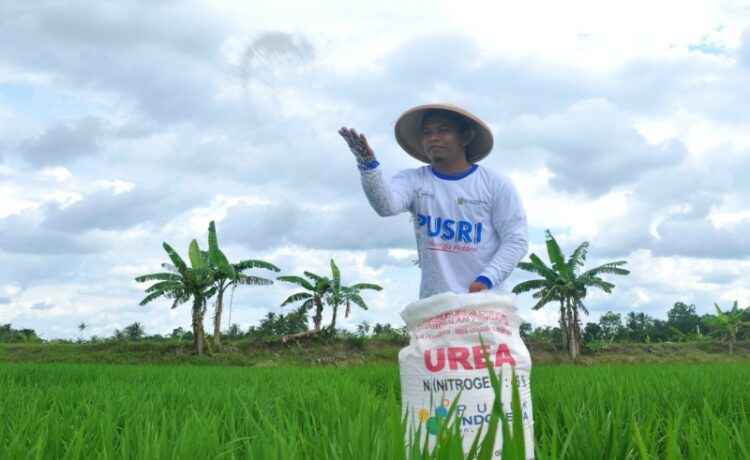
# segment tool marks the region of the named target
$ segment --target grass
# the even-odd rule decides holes
[[[0,343],[0,362],[78,363],[119,364],[179,364],[264,367],[284,365],[293,366],[328,365],[340,366],[361,365],[391,365],[397,362],[398,351],[407,344],[407,340],[360,339],[356,337],[336,339],[332,341],[311,339],[286,344],[246,340],[235,342],[225,351],[211,356],[194,356],[190,342],[160,341],[143,341],[66,343],[62,342],[36,343]],[[737,343],[735,355],[728,354],[725,345],[715,341],[699,342],[642,344],[602,343],[590,344],[590,350],[580,357],[580,364],[705,363],[725,362],[750,363],[750,341]],[[534,366],[545,365],[570,364],[570,360],[564,352],[547,343],[529,343]]]
[[[359,458],[387,458],[386,451],[391,452],[399,426],[390,423],[398,402],[393,368],[361,368],[354,372],[343,372],[333,369],[255,369],[207,367],[146,367],[60,364],[54,365],[0,364],[0,385],[4,390],[0,399],[0,436],[3,458]]]
[[[750,395],[745,384],[750,374],[749,366],[736,364],[694,365],[597,366],[586,368],[561,367],[546,375],[545,388],[555,388],[555,397],[534,398],[535,414],[546,414],[537,420],[538,458],[608,458],[612,459],[631,458],[713,459],[724,458],[750,458]],[[538,388],[541,377],[536,374],[534,391]]]
[[[355,365],[392,364],[397,361],[398,350],[406,345],[405,341],[373,340],[360,340],[353,338],[331,340],[314,338],[299,342],[293,341],[286,344],[278,342],[243,341],[233,343],[220,353],[200,356],[193,355],[192,342],[162,341],[112,341],[75,343],[67,342],[33,343],[0,343],[0,362],[76,363],[117,364],[180,364],[235,366],[255,366],[264,367],[284,365]]]
[[[388,459],[404,457],[398,371],[395,366],[249,368],[210,366],[131,366],[113,365],[0,363],[0,450],[3,458],[191,458]],[[532,385],[537,459],[635,459],[652,458],[683,459],[750,458],[750,366],[739,364],[702,364],[690,365],[594,366],[543,366],[534,369]]]

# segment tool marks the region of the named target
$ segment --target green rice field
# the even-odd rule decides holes
[[[0,459],[98,458],[297,459],[404,459],[398,370],[395,366],[331,368],[294,367],[274,368],[52,364],[0,364]],[[575,366],[544,366],[533,369],[532,382],[537,459],[750,459],[750,366],[739,364],[703,364],[699,365]]]

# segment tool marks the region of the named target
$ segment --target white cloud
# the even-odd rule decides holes
[[[135,185],[134,183],[117,179],[113,180],[106,180],[102,179],[94,182],[95,187],[100,187],[104,189],[111,189],[115,195],[123,193],[128,192],[133,189]]]
[[[482,163],[511,176],[519,190],[530,218],[532,251],[544,256],[543,231],[549,227],[568,252],[585,240],[591,241],[590,262],[626,258],[633,275],[617,280],[613,295],[590,295],[591,319],[605,311],[643,311],[662,318],[676,300],[691,301],[703,310],[716,301],[747,300],[749,227],[750,108],[741,102],[750,98],[750,11],[743,2],[645,2],[616,4],[582,0],[567,3],[470,1],[459,8],[451,2],[365,2],[354,9],[344,0],[309,2],[285,0],[280,3],[188,1],[151,5],[136,3],[102,4],[85,1],[69,5],[4,2],[0,10],[5,22],[0,34],[0,131],[4,139],[0,159],[0,254],[9,262],[0,269],[0,316],[52,336],[78,337],[77,319],[91,323],[90,333],[105,334],[138,320],[152,333],[190,326],[186,309],[171,311],[165,302],[136,308],[144,292],[132,277],[161,269],[163,240],[184,253],[191,238],[204,243],[209,220],[216,220],[221,244],[232,259],[261,258],[279,264],[286,273],[327,272],[334,257],[348,281],[374,281],[386,289],[367,297],[371,309],[340,323],[351,327],[360,321],[401,323],[397,312],[417,295],[419,278],[409,215],[382,220],[368,208],[351,156],[335,130],[346,124],[367,133],[388,176],[415,164],[395,143],[391,133],[397,115],[412,105],[438,99],[467,106],[494,127],[496,151]],[[292,286],[236,290],[232,321],[248,327],[269,311],[284,312],[278,305]],[[533,300],[527,294],[518,298],[523,316],[536,324],[556,324],[555,310],[528,311]]]
[[[34,206],[34,202],[21,197],[21,192],[15,186],[8,184],[0,184],[0,195],[4,198],[0,202],[0,218],[3,218],[9,215],[18,213],[24,209]]]
[[[97,252],[101,249],[101,242],[94,238],[87,238],[79,234],[68,234],[43,228],[40,223],[42,219],[40,209],[27,209],[16,215],[10,215],[0,220],[0,249],[8,253],[55,254],[81,254]]]
[[[582,192],[595,197],[618,187],[631,183],[640,176],[653,170],[678,164],[687,155],[684,146],[679,140],[671,139],[655,145],[647,143],[632,126],[628,119],[606,100],[596,99],[577,102],[564,113],[542,117],[526,115],[500,130],[499,134],[504,143],[512,145],[535,146],[540,148],[547,168],[552,174],[550,184],[561,190],[569,192]]]
[[[59,167],[45,168],[39,173],[41,177],[50,178],[58,182],[62,182],[72,177],[71,172],[66,168],[61,166]]]
[[[86,117],[78,120],[59,122],[40,135],[22,142],[20,148],[23,153],[24,159],[34,166],[58,165],[69,164],[82,157],[95,155],[98,149],[98,141],[102,130],[100,121],[93,117]]]

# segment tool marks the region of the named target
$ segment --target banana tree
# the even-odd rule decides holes
[[[234,288],[238,285],[256,285],[265,286],[273,284],[272,280],[258,276],[246,275],[245,271],[254,268],[263,268],[271,271],[280,272],[279,268],[272,264],[261,260],[243,260],[234,264],[230,263],[219,247],[215,223],[211,220],[208,231],[208,251],[203,253],[204,260],[212,272],[217,295],[214,306],[214,323],[213,346],[215,350],[221,350],[221,320],[223,309],[223,302],[225,293],[228,288]]]
[[[329,329],[330,335],[335,335],[335,329],[338,309],[340,305],[345,305],[345,318],[348,318],[350,312],[351,304],[354,304],[365,310],[369,309],[361,296],[360,291],[369,289],[378,291],[383,290],[381,286],[369,283],[360,283],[349,286],[345,286],[341,285],[341,274],[333,259],[330,261],[332,273],[332,278],[329,287],[329,291],[326,296],[326,303],[332,307],[332,320]]]
[[[539,309],[548,303],[555,301],[560,303],[560,325],[563,332],[564,345],[572,359],[576,360],[580,351],[581,339],[579,310],[589,314],[583,302],[589,288],[596,288],[610,294],[615,285],[603,280],[599,275],[606,274],[628,275],[629,271],[620,267],[627,261],[610,262],[578,274],[586,259],[589,243],[584,242],[578,246],[567,261],[560,247],[548,229],[545,233],[547,251],[552,267],[547,266],[539,257],[532,253],[529,257],[532,262],[519,262],[518,268],[539,275],[543,278],[522,282],[515,286],[512,291],[517,294],[537,290],[532,296],[540,300],[531,308]]]
[[[207,300],[214,295],[217,289],[213,286],[214,278],[213,271],[204,263],[198,243],[195,239],[190,242],[189,251],[190,268],[174,249],[165,242],[163,246],[173,264],[162,264],[171,271],[144,275],[134,278],[138,282],[158,281],[146,289],[147,296],[138,304],[142,306],[158,298],[163,297],[173,300],[172,309],[192,299],[192,321],[194,349],[198,355],[203,353],[205,334],[203,326],[203,320],[206,309]]]
[[[331,334],[335,334],[335,327],[339,307],[345,305],[345,318],[349,315],[352,303],[366,310],[367,306],[359,292],[366,289],[375,290],[383,290],[379,285],[368,283],[360,283],[350,286],[342,286],[341,281],[341,274],[339,269],[332,258],[330,263],[331,269],[331,278],[306,271],[303,273],[308,279],[298,276],[278,276],[277,280],[293,283],[302,287],[306,290],[296,293],[288,297],[281,305],[282,306],[297,302],[303,301],[299,308],[300,312],[306,312],[314,308],[315,312],[313,317],[314,331],[319,332],[321,328],[323,310],[326,304],[332,307],[332,320],[328,329]]]
[[[314,331],[319,332],[321,328],[322,314],[324,307],[324,298],[330,289],[331,279],[306,271],[304,273],[307,279],[300,276],[292,275],[285,275],[277,277],[277,280],[292,283],[300,286],[305,290],[293,294],[281,303],[282,307],[296,302],[303,301],[298,310],[302,312],[307,312],[315,308],[315,313],[313,317]]]
[[[743,328],[750,327],[750,322],[743,320],[743,316],[750,307],[743,309],[738,309],[738,302],[734,301],[732,309],[724,312],[720,308],[715,302],[714,305],[717,313],[716,316],[709,316],[703,321],[708,325],[727,342],[730,354],[733,354],[733,346],[736,341],[736,334]]]

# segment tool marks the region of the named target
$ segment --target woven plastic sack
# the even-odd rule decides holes
[[[421,425],[421,439],[412,439],[422,445],[427,436],[430,449],[434,448],[438,418],[451,425],[455,419],[445,420],[449,408],[461,391],[455,414],[463,436],[464,453],[468,451],[481,426],[489,421],[495,396],[484,359],[479,338],[480,333],[495,373],[501,376],[501,396],[503,411],[508,419],[512,421],[511,402],[512,374],[514,369],[521,401],[526,457],[533,460],[533,422],[530,379],[531,361],[528,350],[520,336],[519,329],[522,319],[517,315],[514,296],[489,291],[466,294],[444,293],[408,304],[401,313],[411,336],[410,344],[399,352],[402,401],[402,414],[407,417],[407,444],[410,436]],[[501,456],[502,429],[499,423],[493,458]],[[486,425],[482,431],[482,438],[486,433]]]

